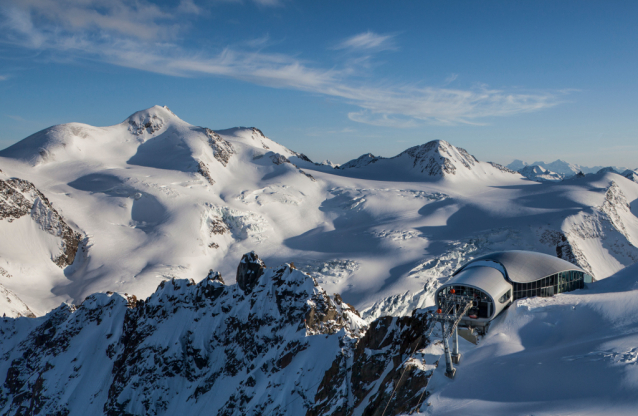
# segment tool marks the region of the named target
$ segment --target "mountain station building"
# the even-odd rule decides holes
[[[489,323],[514,301],[518,299],[538,296],[545,297],[584,288],[585,284],[593,282],[593,277],[579,267],[562,259],[541,253],[528,251],[501,251],[479,257],[465,264],[455,272],[450,280],[439,288],[435,294],[435,303],[440,307],[442,297],[449,294],[473,297],[474,304],[462,319],[459,325],[481,328],[483,333]]]

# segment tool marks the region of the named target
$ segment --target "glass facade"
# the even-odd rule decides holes
[[[478,318],[490,318],[494,310],[494,306],[490,297],[484,291],[470,287],[459,285],[452,286],[446,287],[440,292],[440,295],[446,295],[450,294],[451,288],[455,290],[455,295],[466,296],[471,297],[475,299],[475,306],[468,311],[467,316],[475,319]],[[439,298],[439,307],[441,307],[440,300]]]
[[[549,297],[555,294],[571,291],[584,288],[584,283],[592,283],[592,276],[579,271],[565,271],[544,278],[537,281],[526,283],[513,283],[514,289],[514,300],[529,297],[533,297],[537,296],[544,297]]]

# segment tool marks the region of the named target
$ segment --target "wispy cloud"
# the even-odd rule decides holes
[[[8,76],[0,75],[0,81],[4,81],[8,79]]]
[[[283,6],[283,2],[280,0],[253,0],[253,2],[261,6],[270,7],[278,7]]]
[[[251,48],[261,48],[269,45],[271,42],[270,36],[267,34],[263,36],[249,40],[244,42],[245,45]]]
[[[172,10],[164,9],[143,0],[132,2],[116,0],[6,0],[1,7],[4,18],[0,24],[0,41],[39,51],[48,51],[53,58],[76,59],[91,59],[116,65],[174,76],[218,76],[232,78],[270,87],[293,89],[337,98],[360,108],[347,115],[351,120],[374,125],[402,128],[417,126],[424,123],[451,124],[459,123],[480,124],[486,118],[541,110],[558,104],[561,92],[532,92],[508,91],[480,85],[470,89],[458,89],[412,85],[390,84],[386,81],[383,85],[360,81],[360,65],[347,58],[341,66],[328,68],[304,61],[293,55],[269,53],[257,48],[268,43],[269,37],[253,40],[251,45],[228,47],[215,53],[191,50],[181,45],[179,34],[184,29],[174,19],[176,13],[203,13],[193,1],[185,0]],[[366,32],[340,42],[339,49],[376,51],[394,47],[393,35],[382,35]]]
[[[20,35],[29,36],[34,46],[38,46],[45,40],[41,36],[54,32],[61,36],[87,32],[98,34],[116,36],[127,36],[150,41],[172,39],[180,28],[177,18],[184,15],[201,13],[201,9],[191,0],[182,0],[174,9],[164,9],[145,0],[130,1],[124,0],[5,0],[2,9],[10,28],[15,30]]]
[[[28,121],[19,116],[15,115],[9,115],[7,114],[6,116],[14,120],[15,121],[21,122],[25,122]]]
[[[444,81],[443,85],[446,86],[450,84],[455,81],[458,77],[458,74],[453,74],[450,74]]]
[[[264,7],[280,7],[284,6],[284,1],[282,0],[250,0],[254,3],[259,6]],[[211,1],[222,3],[236,3],[243,4],[245,0],[208,0]]]
[[[368,31],[351,37],[344,40],[335,46],[334,49],[344,49],[369,52],[371,50],[379,51],[383,50],[396,49],[393,38],[396,36],[393,34],[380,35],[370,31]]]
[[[196,5],[194,1],[192,0],[181,0],[177,8],[177,11],[182,14],[190,14],[197,15],[204,14],[204,12],[202,8]]]

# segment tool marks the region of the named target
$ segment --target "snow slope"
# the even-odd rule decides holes
[[[634,415],[638,406],[638,335],[638,265],[633,265],[600,282],[596,282],[586,289],[547,298],[520,299],[493,322],[489,332],[477,347],[462,340],[463,357],[454,381],[450,382],[443,374],[444,368],[438,368],[428,386],[433,393],[421,414],[447,415],[458,414],[481,414],[500,415],[523,414],[546,415],[601,415],[605,414]]]
[[[361,310],[368,321],[386,314],[401,315],[431,304],[433,291],[462,263],[492,250],[531,249],[567,258],[603,279],[638,260],[638,226],[633,203],[638,197],[638,184],[615,173],[606,172],[554,183],[536,183],[500,165],[479,161],[468,152],[441,140],[413,147],[391,158],[364,156],[337,169],[312,163],[306,156],[279,145],[254,127],[213,130],[188,124],[166,108],[157,106],[136,113],[116,126],[95,127],[74,123],[48,128],[0,152],[0,166],[7,182],[11,177],[29,181],[80,239],[73,264],[61,267],[52,261],[63,243],[32,218],[39,212],[35,202],[25,205],[27,215],[15,221],[0,220],[5,237],[0,247],[0,282],[39,316],[65,302],[78,304],[89,294],[110,291],[148,297],[160,282],[174,278],[200,279],[212,268],[233,277],[238,257],[254,249],[271,265],[292,261],[313,276],[330,293],[341,293],[344,299]]]

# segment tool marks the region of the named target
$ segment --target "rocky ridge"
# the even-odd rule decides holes
[[[4,179],[0,178],[0,221],[4,220],[11,222],[29,214],[42,230],[61,239],[60,254],[52,259],[55,264],[63,268],[73,263],[82,238],[81,234],[73,230],[65,221],[45,196],[30,182],[17,178],[10,178]]]
[[[26,304],[13,292],[2,285],[0,285],[0,306],[6,312],[3,312],[4,317],[9,317],[13,318],[22,317],[35,318],[36,316]],[[8,276],[8,273],[2,274],[3,270],[0,270],[0,275]]]
[[[41,318],[3,319],[0,323],[0,373],[5,377],[0,392],[0,408],[3,414],[45,414],[58,415],[93,414],[126,415],[196,414],[204,412],[221,415],[265,414],[349,415],[353,414],[376,415],[381,408],[388,408],[386,415],[396,415],[416,407],[426,395],[425,388],[437,362],[424,364],[423,357],[414,353],[428,345],[429,341],[423,338],[428,322],[426,313],[416,312],[411,317],[378,319],[368,326],[353,308],[342,301],[339,295],[330,296],[310,277],[288,264],[272,269],[267,268],[255,253],[248,253],[241,260],[237,274],[237,284],[227,286],[219,273],[212,271],[198,284],[185,279],[164,281],[153,295],[144,300],[112,293],[90,295],[80,306],[63,305]],[[396,393],[389,394],[398,381]]]

